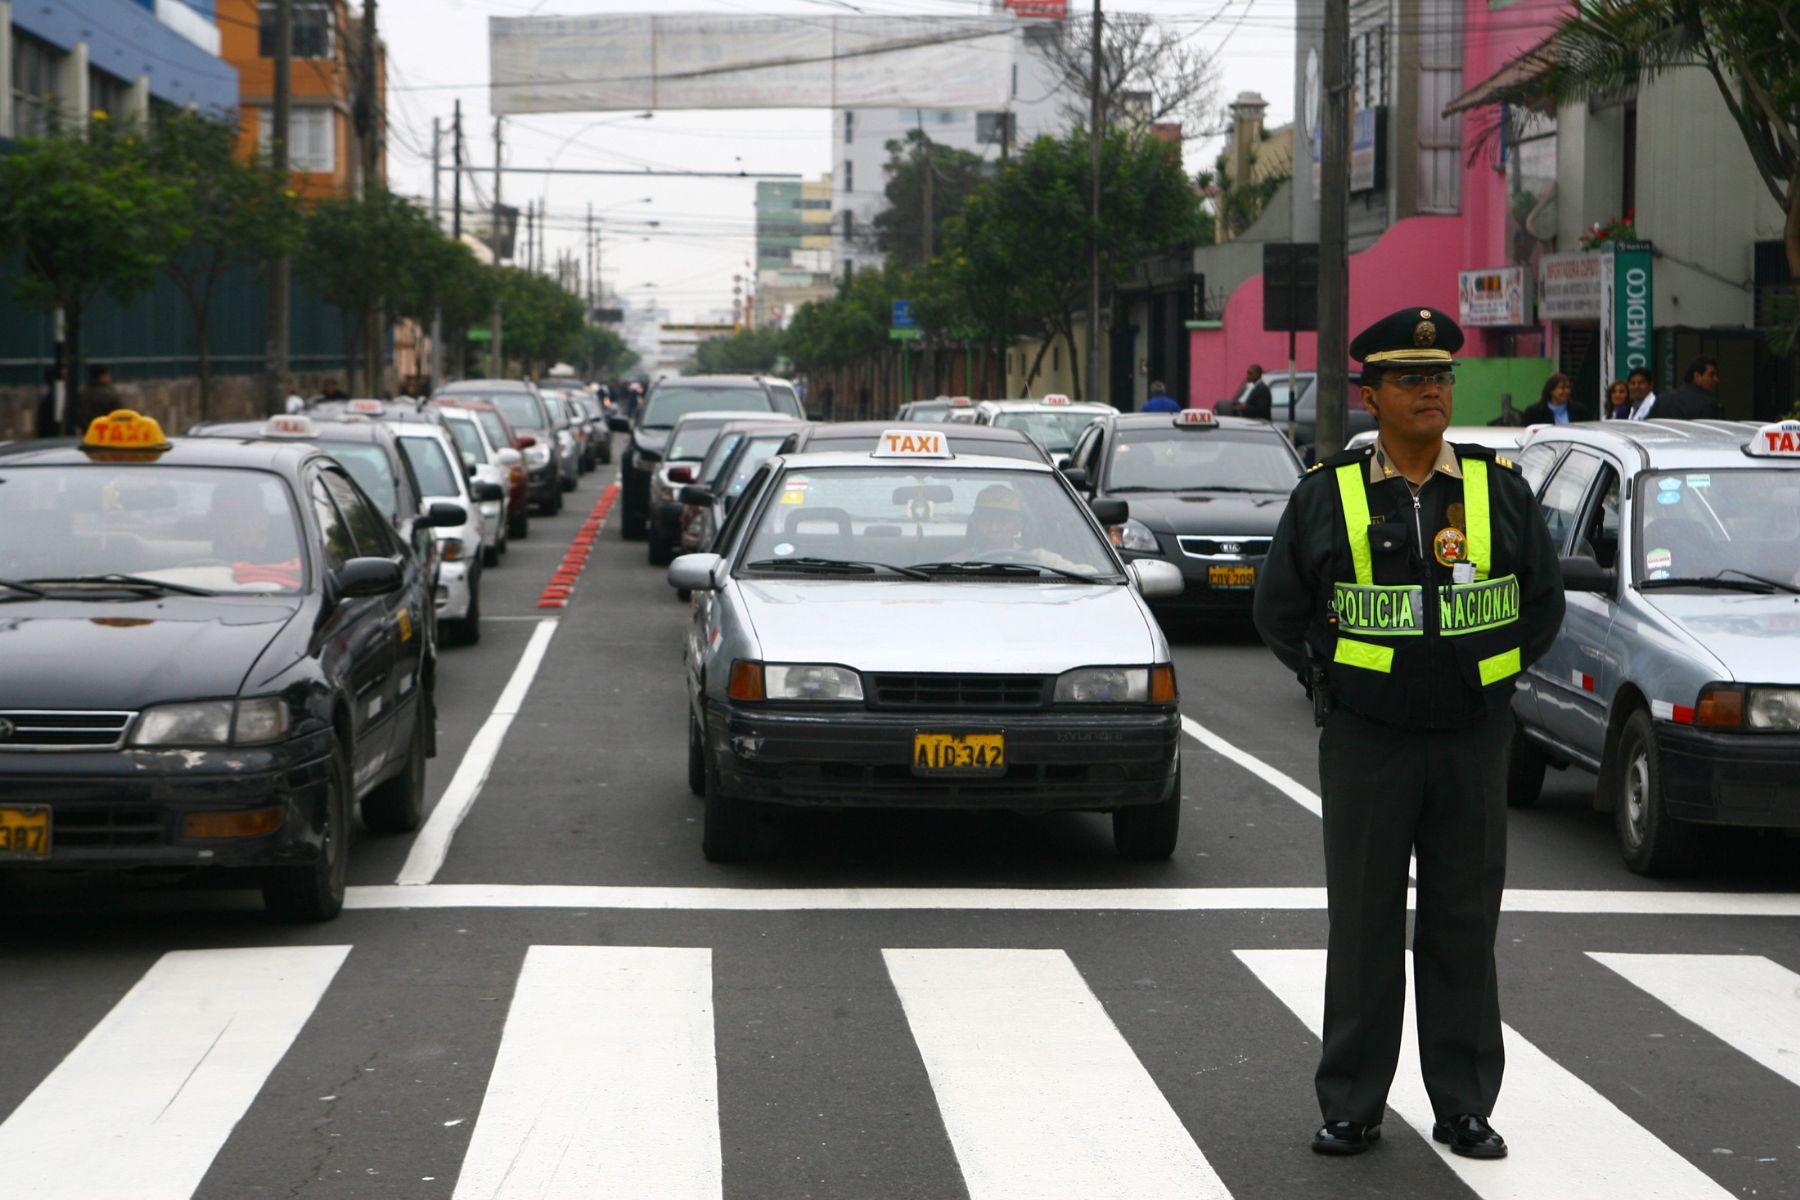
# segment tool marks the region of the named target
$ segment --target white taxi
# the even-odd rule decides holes
[[[1069,453],[1084,430],[1097,417],[1117,412],[1109,404],[1073,401],[1067,394],[1052,393],[1038,399],[1014,400],[985,400],[975,406],[973,423],[1020,430],[1038,442],[1052,458]]]

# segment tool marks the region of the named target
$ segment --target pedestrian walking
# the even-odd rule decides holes
[[[45,369],[45,389],[38,401],[35,414],[35,435],[40,438],[60,436],[58,402],[65,371],[61,365],[53,365]]]
[[[78,436],[84,434],[90,422],[125,406],[123,398],[114,386],[110,367],[97,364],[90,368],[89,383],[81,389],[76,401],[72,432]]]
[[[1154,380],[1149,384],[1148,397],[1140,411],[1148,413],[1172,413],[1181,411],[1181,405],[1176,399],[1169,395],[1165,384],[1160,380]]]
[[[1243,405],[1241,415],[1253,419],[1272,420],[1272,393],[1267,383],[1263,381],[1263,368],[1258,364],[1253,364],[1246,370],[1246,380],[1251,386]]]
[[[1562,373],[1552,373],[1545,381],[1538,401],[1526,409],[1522,415],[1522,424],[1564,424],[1595,419],[1592,411],[1584,404],[1573,398],[1573,381]]]
[[[1655,416],[1666,419],[1720,419],[1723,413],[1716,398],[1719,376],[1717,360],[1709,356],[1699,356],[1687,367],[1682,384],[1660,401]]]
[[[1529,487],[1512,463],[1488,448],[1442,440],[1451,419],[1455,361],[1464,336],[1451,316],[1430,307],[1398,311],[1360,333],[1349,350],[1362,364],[1360,398],[1380,424],[1375,444],[1326,457],[1298,484],[1273,540],[1254,600],[1255,624],[1272,650],[1308,686],[1321,730],[1319,756],[1329,921],[1323,1048],[1314,1083],[1324,1122],[1311,1143],[1319,1154],[1358,1154],[1376,1143],[1401,1044],[1406,986],[1408,856],[1416,857],[1417,893],[1413,960],[1421,1070],[1435,1116],[1433,1138],[1466,1158],[1503,1158],[1507,1144],[1489,1123],[1505,1067],[1493,950],[1507,857],[1505,760],[1515,724],[1509,706],[1518,674],[1551,645],[1565,611],[1557,557]]]

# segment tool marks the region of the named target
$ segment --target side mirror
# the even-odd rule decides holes
[[[694,468],[690,465],[679,464],[670,466],[668,474],[671,483],[684,484],[692,483],[694,476]]]
[[[478,503],[498,502],[505,498],[505,490],[500,484],[490,481],[475,481],[471,487],[472,499]]]
[[[1104,528],[1124,524],[1129,517],[1129,506],[1127,501],[1121,499],[1096,497],[1088,501],[1089,507],[1095,517]]]
[[[496,465],[507,468],[522,465],[523,457],[518,450],[507,448],[496,451],[494,458]]]
[[[1079,490],[1085,490],[1090,486],[1087,471],[1082,468],[1069,467],[1062,470],[1061,473],[1071,486]]]
[[[530,435],[525,435],[517,438],[517,447],[521,450],[531,447],[537,444],[537,439]]]
[[[610,415],[607,420],[608,427],[611,432],[622,433],[630,433],[632,428],[630,418],[620,415]]]
[[[361,557],[350,560],[334,574],[334,582],[339,596],[343,598],[369,597],[390,594],[402,589],[404,578],[401,566],[393,560],[379,557]]]
[[[678,494],[678,500],[683,505],[699,507],[709,507],[713,502],[714,497],[710,489],[698,484],[690,484],[682,487]]]
[[[427,523],[433,527],[439,528],[460,526],[466,523],[468,519],[467,511],[463,505],[446,501],[435,501],[430,504],[427,515]]]
[[[1575,592],[1611,593],[1616,589],[1617,571],[1600,566],[1594,558],[1583,556],[1566,556],[1560,558],[1559,565],[1565,590]]]
[[[1173,564],[1161,559],[1137,559],[1128,564],[1128,570],[1141,595],[1147,599],[1164,598],[1180,595],[1184,591],[1185,585],[1180,569]]]
[[[678,556],[672,561],[667,572],[667,581],[674,588],[685,591],[697,591],[712,590],[717,586],[715,575],[723,560],[720,555],[708,553],[695,553]]]

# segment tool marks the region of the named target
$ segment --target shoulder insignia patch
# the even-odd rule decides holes
[[[1516,471],[1518,469],[1516,464],[1511,460],[1505,457],[1496,454],[1494,460],[1499,466]]]
[[[1310,474],[1321,470],[1325,464],[1322,462],[1317,462],[1306,469],[1306,474]]]

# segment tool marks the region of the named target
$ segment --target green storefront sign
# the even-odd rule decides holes
[[[1603,403],[1606,388],[1611,380],[1622,380],[1635,368],[1653,371],[1653,246],[1648,241],[1622,241],[1608,244],[1602,248],[1600,341],[1602,350],[1601,393]]]

